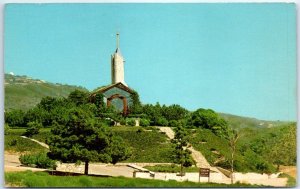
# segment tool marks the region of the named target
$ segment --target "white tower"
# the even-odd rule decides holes
[[[127,86],[124,79],[124,62],[125,62],[120,50],[119,45],[119,33],[116,34],[117,40],[117,47],[115,52],[111,57],[111,70],[112,84],[114,84],[120,82]]]

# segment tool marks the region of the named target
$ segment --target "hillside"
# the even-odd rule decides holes
[[[228,122],[231,127],[237,129],[250,128],[254,129],[263,128],[270,128],[279,126],[283,124],[287,124],[291,122],[277,121],[271,121],[261,120],[254,118],[239,116],[230,114],[222,113],[217,113]]]
[[[275,164],[278,163],[282,165],[296,165],[296,123],[288,124],[270,128],[257,128],[253,129],[249,128],[240,130],[241,137],[238,142],[235,157],[235,168],[237,171],[246,172],[252,171],[256,172],[275,171]],[[223,138],[219,137],[212,133],[212,131],[207,129],[197,129],[190,133],[190,137],[191,143],[195,149],[199,150],[206,158],[211,165],[218,166],[229,169],[230,165],[229,161],[231,157],[229,142]]]
[[[47,96],[56,97],[64,97],[68,96],[68,94],[76,89],[86,91],[88,90],[82,87],[60,84],[56,84],[37,79],[33,79],[27,76],[19,76],[15,75],[5,74],[5,110],[18,109],[27,110],[33,107],[38,103],[39,103],[42,98]]]

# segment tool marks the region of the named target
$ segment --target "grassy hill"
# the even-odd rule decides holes
[[[47,96],[56,97],[66,97],[68,94],[76,89],[86,91],[88,90],[84,88],[76,86],[67,85],[50,83],[42,80],[37,79],[33,79],[27,76],[16,76],[8,74],[5,74],[5,110],[7,111],[12,109],[16,109],[27,110],[33,107],[38,103],[39,103],[42,98]]]
[[[267,170],[271,170],[275,171],[276,166],[271,163],[275,160],[280,160],[280,165],[295,165],[296,161],[296,123],[291,123],[289,124],[284,124],[276,127],[266,128],[261,128],[257,127],[253,128],[244,128],[239,131],[242,135],[237,144],[237,148],[235,158],[235,170],[243,172],[253,171],[255,172],[259,171],[263,172]],[[228,169],[230,166],[229,161],[231,156],[229,142],[226,140],[215,135],[211,130],[205,129],[198,129],[190,132],[190,136],[191,144],[204,155],[210,164]],[[278,152],[278,156],[277,154],[273,152]]]
[[[250,128],[254,129],[261,128],[267,128],[276,127],[281,125],[290,123],[291,122],[277,121],[271,121],[261,120],[254,118],[240,116],[229,114],[221,113],[217,113],[228,122],[230,126],[236,129]]]
[[[146,129],[142,129],[135,127],[121,126],[123,127],[112,127],[113,132],[117,135],[121,136],[124,140],[127,145],[131,148],[132,152],[132,156],[124,162],[138,162],[161,163],[168,163],[172,162],[171,156],[172,152],[172,147],[170,142],[165,134],[158,131],[157,128],[151,127]],[[20,137],[25,131],[25,129],[11,129],[8,135],[5,136],[5,151],[20,152],[29,151],[38,152],[45,149],[37,144],[29,140]],[[42,142],[46,142],[46,140],[50,133],[50,128],[42,128],[39,134],[33,136],[33,138]]]

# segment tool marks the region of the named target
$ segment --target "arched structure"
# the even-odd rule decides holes
[[[101,88],[96,90],[93,92],[92,93],[90,97],[91,101],[94,101],[96,94],[100,93],[103,94],[104,98],[104,101],[108,107],[112,105],[119,111],[126,115],[129,113],[129,108],[132,103],[131,95],[133,92],[130,88],[124,85],[124,84],[120,82],[118,83],[107,86]]]
[[[111,103],[113,99],[118,98],[122,100],[123,102],[123,114],[126,115],[127,115],[128,108],[127,101],[126,97],[123,96],[119,94],[115,94],[115,95],[110,96],[112,97],[107,98],[107,107],[111,106]]]

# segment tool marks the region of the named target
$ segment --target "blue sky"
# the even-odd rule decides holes
[[[179,104],[190,110],[195,110],[199,108],[210,108],[216,111],[269,120],[296,120],[296,20],[295,5],[286,3],[250,4],[240,4],[226,3],[224,4],[10,4],[5,7],[4,36],[4,65],[6,73],[13,72],[18,75],[26,75],[52,82],[63,83],[82,86],[92,90],[100,86],[110,84],[110,57],[116,47],[115,32],[120,31],[120,44],[122,53],[125,59],[125,80],[127,84],[138,92],[143,103]]]

